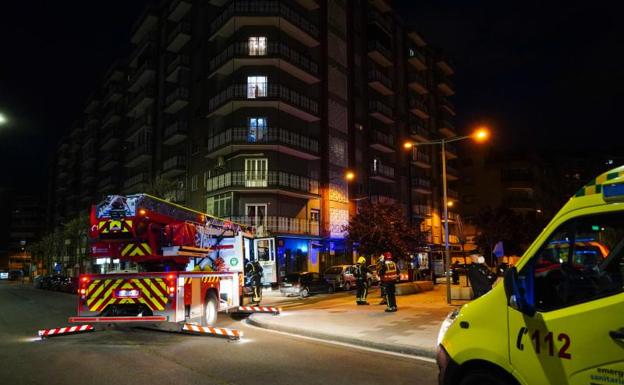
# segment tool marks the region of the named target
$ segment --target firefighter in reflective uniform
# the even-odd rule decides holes
[[[392,256],[390,252],[385,252],[382,257],[383,261],[380,265],[379,274],[381,281],[381,285],[385,292],[385,301],[387,305],[386,312],[396,312],[398,309],[396,305],[395,289],[395,284],[398,277],[397,266],[392,260]]]
[[[248,284],[252,287],[253,295],[252,302],[259,304],[261,300],[262,296],[262,276],[263,270],[261,266],[258,261],[248,261],[245,267],[247,280]]]
[[[363,256],[358,258],[354,273],[356,280],[357,292],[356,297],[356,301],[357,305],[370,305],[367,301],[368,287],[366,260]]]

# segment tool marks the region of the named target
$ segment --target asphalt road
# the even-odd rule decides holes
[[[109,330],[92,333],[38,340],[37,329],[67,326],[67,317],[74,314],[75,297],[67,294],[34,289],[28,286],[5,283],[0,281],[0,382],[13,385],[24,384],[66,385],[79,384],[177,384],[298,384],[408,384],[412,385],[436,383],[437,370],[434,363],[279,334],[250,327],[243,322],[224,316],[220,318],[219,326],[242,329],[246,335],[239,343],[212,337],[192,336],[138,329]]]

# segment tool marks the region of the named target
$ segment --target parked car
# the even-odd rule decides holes
[[[377,268],[376,265],[371,265],[367,267],[368,272],[367,273],[367,277],[369,285],[369,286],[378,285],[380,284],[380,278],[377,272]]]
[[[61,281],[59,286],[59,290],[63,292],[76,294],[77,292],[78,286],[78,282],[77,277],[63,277]]]
[[[356,286],[356,280],[354,274],[354,265],[337,265],[329,268],[325,271],[324,276],[327,281],[336,289],[340,288],[346,291],[350,290]]]
[[[44,287],[45,289],[59,291],[62,285],[62,283],[64,278],[60,275],[54,275],[50,276],[46,286]]]
[[[296,295],[300,296],[303,298],[307,297],[311,294],[320,293],[332,293],[334,290],[334,286],[325,280],[319,273],[311,272],[304,272],[300,273],[292,273],[285,276],[280,286],[280,293],[287,296]]]

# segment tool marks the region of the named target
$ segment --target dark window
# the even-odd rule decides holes
[[[531,274],[534,281],[535,303],[537,311],[549,311],[615,294],[623,291],[624,275],[624,221],[621,213],[583,216],[569,221],[556,230],[521,272],[521,278],[531,281]]]

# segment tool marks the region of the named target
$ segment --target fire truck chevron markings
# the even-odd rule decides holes
[[[91,332],[95,330],[93,326],[89,325],[82,325],[80,326],[65,327],[59,328],[47,329],[43,329],[38,331],[38,335],[42,338],[47,337],[70,334],[87,332]]]
[[[243,332],[238,330],[233,329],[221,328],[205,327],[196,325],[188,324],[184,324],[182,330],[184,331],[198,333],[220,336],[228,337],[231,339],[239,339],[243,336]]]

